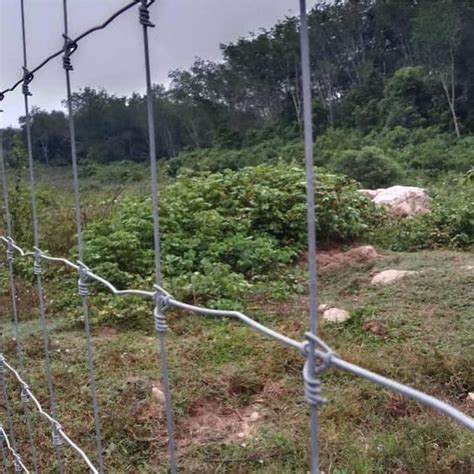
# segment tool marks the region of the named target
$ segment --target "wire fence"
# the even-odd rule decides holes
[[[410,387],[345,361],[317,336],[317,290],[315,203],[315,180],[313,158],[313,144],[311,83],[308,20],[305,0],[299,0],[300,14],[300,34],[307,199],[308,252],[310,308],[309,313],[309,328],[304,341],[297,341],[266,326],[239,311],[219,310],[196,306],[177,300],[163,288],[161,270],[158,184],[156,156],[155,125],[148,30],[152,25],[149,8],[155,1],[135,0],[125,5],[101,24],[87,30],[72,40],[68,35],[68,21],[67,0],[63,0],[64,31],[62,48],[49,56],[33,69],[28,69],[24,0],[20,0],[23,50],[23,76],[10,87],[0,91],[0,101],[21,86],[24,102],[34,246],[32,250],[23,249],[15,243],[12,234],[12,219],[9,204],[8,182],[0,136],[0,172],[2,176],[3,202],[7,234],[0,238],[5,248],[6,266],[9,278],[12,318],[14,325],[18,369],[14,368],[0,350],[0,383],[7,415],[8,435],[0,418],[0,440],[2,460],[5,470],[12,464],[16,472],[40,472],[31,419],[31,406],[51,425],[51,442],[55,449],[57,470],[62,474],[65,469],[62,450],[65,445],[75,452],[92,473],[105,472],[103,445],[89,313],[88,282],[96,282],[116,296],[137,295],[155,303],[153,315],[159,343],[162,382],[164,395],[170,471],[174,474],[178,469],[166,342],[167,324],[166,311],[172,307],[196,314],[236,319],[263,334],[300,352],[304,359],[303,377],[305,397],[310,409],[311,443],[311,473],[319,473],[319,458],[318,413],[325,400],[321,392],[320,374],[333,367],[346,371],[412,398],[447,415],[474,432],[474,420],[449,404]],[[92,271],[84,262],[84,246],[82,233],[81,206],[74,120],[71,91],[72,56],[79,46],[80,41],[95,32],[104,28],[134,6],[138,6],[138,18],[142,29],[147,107],[155,256],[155,286],[151,289],[118,289],[111,282]],[[31,136],[31,120],[29,106],[30,86],[35,74],[61,54],[65,73],[77,239],[79,260],[74,262],[66,258],[51,256],[41,250],[36,201],[36,188]],[[78,280],[77,292],[81,301],[87,350],[86,356],[94,422],[96,446],[94,459],[68,436],[57,418],[55,393],[51,365],[49,331],[45,315],[45,294],[42,281],[43,264],[60,264],[77,272]],[[13,262],[14,258],[31,259],[36,281],[45,366],[49,398],[49,412],[44,408],[27,383],[17,304],[15,276]],[[18,451],[7,374],[20,386],[20,404],[27,428],[31,467],[27,468]]]

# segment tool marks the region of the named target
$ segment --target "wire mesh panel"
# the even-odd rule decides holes
[[[67,0],[63,0],[64,31],[62,48],[49,56],[33,69],[28,69],[24,0],[20,0],[22,16],[23,76],[11,86],[0,92],[0,101],[20,86],[24,97],[26,138],[28,155],[33,241],[35,246],[30,250],[18,246],[13,238],[7,178],[0,138],[0,171],[2,179],[6,232],[0,239],[5,248],[5,257],[11,300],[11,311],[14,324],[18,370],[0,350],[0,384],[7,416],[8,433],[4,428],[5,420],[0,420],[0,436],[2,461],[6,470],[11,463],[17,472],[39,472],[37,451],[31,414],[33,410],[50,425],[52,444],[56,452],[56,466],[59,473],[66,470],[63,455],[64,447],[69,448],[92,473],[103,473],[107,468],[104,461],[103,441],[91,330],[88,283],[94,282],[118,297],[132,295],[151,301],[154,306],[153,317],[158,337],[165,409],[170,472],[178,472],[178,464],[171,396],[173,387],[169,371],[166,338],[168,328],[166,314],[167,309],[176,308],[196,314],[235,319],[262,334],[299,352],[304,359],[302,378],[306,400],[310,407],[311,445],[311,472],[319,473],[319,459],[318,410],[325,401],[321,391],[320,373],[335,367],[393,390],[435,409],[474,431],[474,420],[448,404],[396,381],[376,374],[344,360],[329,347],[317,334],[317,318],[318,296],[316,258],[315,189],[317,185],[314,171],[311,82],[308,22],[306,0],[299,0],[300,14],[301,81],[302,85],[305,149],[309,284],[310,305],[308,330],[303,341],[298,341],[270,328],[241,312],[206,308],[179,301],[163,288],[161,267],[158,173],[157,169],[154,106],[150,61],[150,46],[148,30],[154,26],[150,16],[150,8],[154,1],[136,0],[125,5],[99,25],[91,28],[74,38],[69,38],[68,5]],[[110,281],[90,269],[84,259],[84,244],[75,127],[72,100],[71,76],[73,71],[72,56],[79,46],[81,40],[95,32],[105,28],[118,17],[135,6],[137,7],[138,24],[142,29],[146,93],[155,265],[155,285],[148,289],[119,289]],[[66,82],[66,90],[78,255],[78,261],[50,255],[41,250],[38,213],[33,150],[31,141],[30,86],[36,74],[51,61],[61,55]],[[86,342],[86,356],[96,443],[94,456],[69,437],[58,419],[53,373],[51,364],[49,331],[46,316],[45,294],[42,280],[44,265],[68,268],[76,273],[78,278],[77,292],[81,302]],[[17,287],[13,264],[14,258],[30,260],[36,280],[45,369],[49,398],[49,410],[44,407],[27,383],[21,334],[18,328],[20,317],[16,303]],[[31,466],[27,467],[17,449],[15,423],[11,403],[12,394],[20,393],[23,418],[26,423]],[[11,392],[9,383],[15,383],[21,390]]]

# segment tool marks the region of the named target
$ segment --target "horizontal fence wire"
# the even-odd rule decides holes
[[[43,407],[31,390],[27,383],[16,369],[6,361],[4,354],[0,353],[0,369],[7,369],[15,378],[19,384],[21,389],[20,393],[21,397],[24,401],[33,402],[39,414],[47,420],[52,425],[52,440],[53,444],[62,443],[61,439],[80,456],[93,473],[99,473],[98,469],[93,464],[83,450],[67,435],[59,421],[49,414]]]
[[[21,457],[14,447],[13,447],[8,435],[3,427],[0,423],[0,440],[2,444],[2,453],[3,451],[3,443],[5,443],[8,451],[13,458],[13,463],[15,472],[23,472],[27,473],[31,472],[27,468],[23,462]]]
[[[28,84],[34,79],[34,74],[47,65],[50,61],[64,53],[64,47],[60,47],[62,48],[53,53],[46,58],[36,67],[30,70],[24,70],[24,73],[22,77],[9,87],[1,91],[0,92],[0,101],[3,100],[6,94],[15,90],[20,84],[24,83]],[[70,39],[71,44],[77,46],[79,42],[91,34],[105,28],[117,18],[134,6],[138,4],[142,0],[134,0],[113,14],[105,21],[101,24],[90,28],[79,35],[76,38]]]
[[[303,373],[305,398],[310,406],[311,420],[311,470],[313,474],[319,472],[318,412],[325,400],[321,392],[320,374],[331,368],[336,368],[373,382],[411,398],[446,415],[474,432],[474,420],[453,406],[409,386],[370,371],[344,360],[317,336],[317,309],[316,246],[314,200],[313,138],[311,96],[311,78],[309,57],[308,24],[305,0],[299,0],[300,12],[300,34],[306,166],[309,264],[310,328],[303,341],[298,341],[260,323],[242,312],[207,308],[186,303],[176,299],[162,287],[160,263],[160,242],[158,184],[157,175],[155,125],[150,65],[148,29],[153,27],[148,10],[155,0],[135,0],[123,6],[100,24],[90,28],[72,39],[68,37],[67,12],[67,1],[63,0],[64,16],[63,48],[48,56],[35,68],[28,70],[26,62],[26,49],[23,4],[21,0],[24,50],[23,76],[11,86],[0,92],[0,101],[21,84],[25,99],[26,121],[35,244],[32,250],[25,250],[16,244],[11,233],[11,224],[7,228],[7,235],[0,236],[0,240],[5,246],[11,277],[13,256],[32,259],[34,272],[37,277],[45,345],[45,361],[49,365],[48,334],[44,319],[44,309],[42,305],[41,266],[43,262],[65,266],[78,273],[78,292],[81,297],[84,312],[88,314],[87,298],[89,291],[85,281],[93,281],[117,296],[135,296],[151,300],[155,305],[154,311],[155,327],[158,332],[165,402],[170,468],[172,474],[177,471],[173,419],[165,337],[168,328],[165,313],[170,308],[187,311],[197,315],[233,318],[268,337],[296,350],[305,358]],[[71,91],[69,74],[73,69],[70,56],[77,50],[80,41],[95,32],[104,29],[117,18],[137,4],[139,8],[139,22],[142,26],[144,51],[150,163],[152,183],[153,217],[155,252],[155,286],[151,289],[119,289],[107,279],[93,272],[83,261],[82,224],[80,220],[80,201],[73,115],[71,105]],[[36,73],[61,54],[66,75],[76,216],[80,254],[79,260],[75,262],[63,257],[51,256],[41,250],[38,239],[38,223],[36,219],[34,177],[28,104],[29,86]],[[95,391],[95,378],[90,340],[90,330],[87,322],[86,329],[89,350],[88,357],[96,431],[99,468],[95,466],[82,448],[68,437],[54,414],[54,397],[50,402],[52,415],[43,408],[28,386],[20,371],[14,368],[0,351],[0,368],[11,373],[20,385],[22,402],[31,401],[41,416],[51,424],[53,445],[57,448],[64,442],[80,456],[92,473],[104,472],[103,466],[98,406]],[[2,453],[5,463],[7,452],[11,455],[16,471],[29,472],[5,430],[0,425],[0,435],[2,439]],[[4,201],[9,200],[6,179],[2,183],[4,187]],[[57,450],[59,472],[63,471],[62,460]],[[10,438],[14,440],[13,425]],[[5,453],[3,440],[7,448]],[[3,165],[1,171],[5,173]]]
[[[160,286],[154,285],[154,290],[143,290],[131,289],[119,290],[111,282],[95,273],[86,267],[87,276],[101,284],[113,294],[118,296],[133,295],[142,296],[153,301],[160,300],[162,310],[172,307],[193,313],[210,316],[225,317],[236,319],[263,334],[277,341],[297,350],[305,357],[308,353],[308,338],[317,344],[314,355],[324,363],[323,368],[325,370],[331,367],[338,368],[412,398],[446,415],[474,432],[474,418],[470,417],[451,405],[416,389],[375,373],[344,360],[323,341],[319,338],[308,333],[305,341],[301,342],[287,336],[262,324],[241,312],[237,311],[213,309],[186,303],[173,298],[171,294]],[[7,236],[0,236],[0,240],[5,245],[11,245],[14,250],[18,252],[19,256],[32,258],[39,252],[44,260],[65,265],[73,269],[78,269],[81,264],[62,257],[52,257],[38,250],[32,251],[27,251],[12,243],[12,239]]]

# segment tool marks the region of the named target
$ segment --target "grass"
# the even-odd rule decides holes
[[[298,353],[265,338],[235,321],[170,312],[168,344],[175,413],[179,462],[182,472],[283,473],[308,471],[309,443],[308,409],[303,396],[301,371],[304,360]],[[466,402],[467,393],[474,390],[473,360],[474,272],[460,268],[474,262],[473,254],[442,251],[388,254],[376,262],[348,265],[320,272],[320,303],[330,303],[351,311],[351,319],[342,324],[320,323],[321,336],[345,359],[433,394],[472,414],[474,407]],[[323,375],[323,391],[330,401],[321,411],[321,470],[332,473],[442,472],[469,473],[474,469],[474,441],[471,434],[430,409],[334,368]],[[160,387],[159,356],[150,307],[142,302],[128,319],[125,305],[122,319],[115,321],[101,317],[107,310],[99,296],[91,298],[99,396],[108,472],[166,472],[166,431],[162,404],[152,396],[152,386]],[[85,357],[84,331],[50,301],[48,320],[51,331],[51,350],[59,418],[67,432],[93,456],[94,433]],[[301,341],[307,326],[307,298],[303,295],[274,300],[263,294],[247,303],[256,319]],[[42,361],[42,346],[33,295],[20,294],[21,329],[26,356],[28,382],[42,403],[49,405]],[[373,289],[369,284],[374,267],[423,271],[393,285]],[[2,278],[2,350],[11,362],[16,358],[4,274]],[[48,424],[35,416],[35,434],[45,472],[55,472]],[[76,455],[64,449],[69,472],[86,472]],[[23,441],[24,425],[18,420],[17,436],[24,459],[29,462],[28,448]],[[374,319],[383,330],[379,335],[363,329],[365,321]],[[18,391],[9,379],[10,398],[17,400]],[[45,286],[48,302],[56,296],[51,286]]]

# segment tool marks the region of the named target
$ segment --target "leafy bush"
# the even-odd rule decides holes
[[[318,136],[315,145],[315,154],[314,159],[317,164],[325,166],[336,156],[347,150],[359,150],[363,145],[363,136],[354,129],[328,129],[324,134]]]
[[[360,151],[354,150],[348,150],[335,157],[330,163],[330,168],[336,172],[345,174],[350,177],[358,181],[365,187],[374,188],[387,186],[395,183],[402,175],[400,167],[394,161],[389,158],[378,148],[371,146],[369,147],[363,147]]]
[[[181,176],[175,183],[164,188],[161,196],[162,270],[168,286],[182,297],[195,299],[210,298],[210,304],[229,304],[239,300],[250,284],[276,274],[286,265],[295,260],[306,246],[306,214],[304,170],[299,166],[278,162],[273,166],[262,166],[201,176]],[[153,272],[153,231],[150,199],[127,197],[115,215],[88,224],[85,236],[87,244],[87,261],[96,270],[120,284],[125,284],[137,278],[150,278]],[[326,241],[349,241],[358,238],[365,233],[376,213],[371,203],[357,192],[355,183],[344,177],[319,172],[316,195],[317,209],[317,228],[319,239]]]
[[[113,162],[106,165],[101,165],[89,160],[84,160],[80,162],[79,171],[80,178],[92,178],[97,182],[101,184],[126,184],[144,180],[147,175],[147,167],[141,164],[130,161]]]
[[[200,149],[184,152],[176,157],[169,160],[166,164],[166,170],[169,175],[174,177],[184,170],[189,170],[197,172],[218,172],[226,170],[238,170],[245,167],[254,166],[282,159],[289,162],[294,161],[303,161],[304,151],[304,146],[302,140],[293,140],[287,141],[282,137],[278,136],[240,149],[228,149],[216,147]]]

